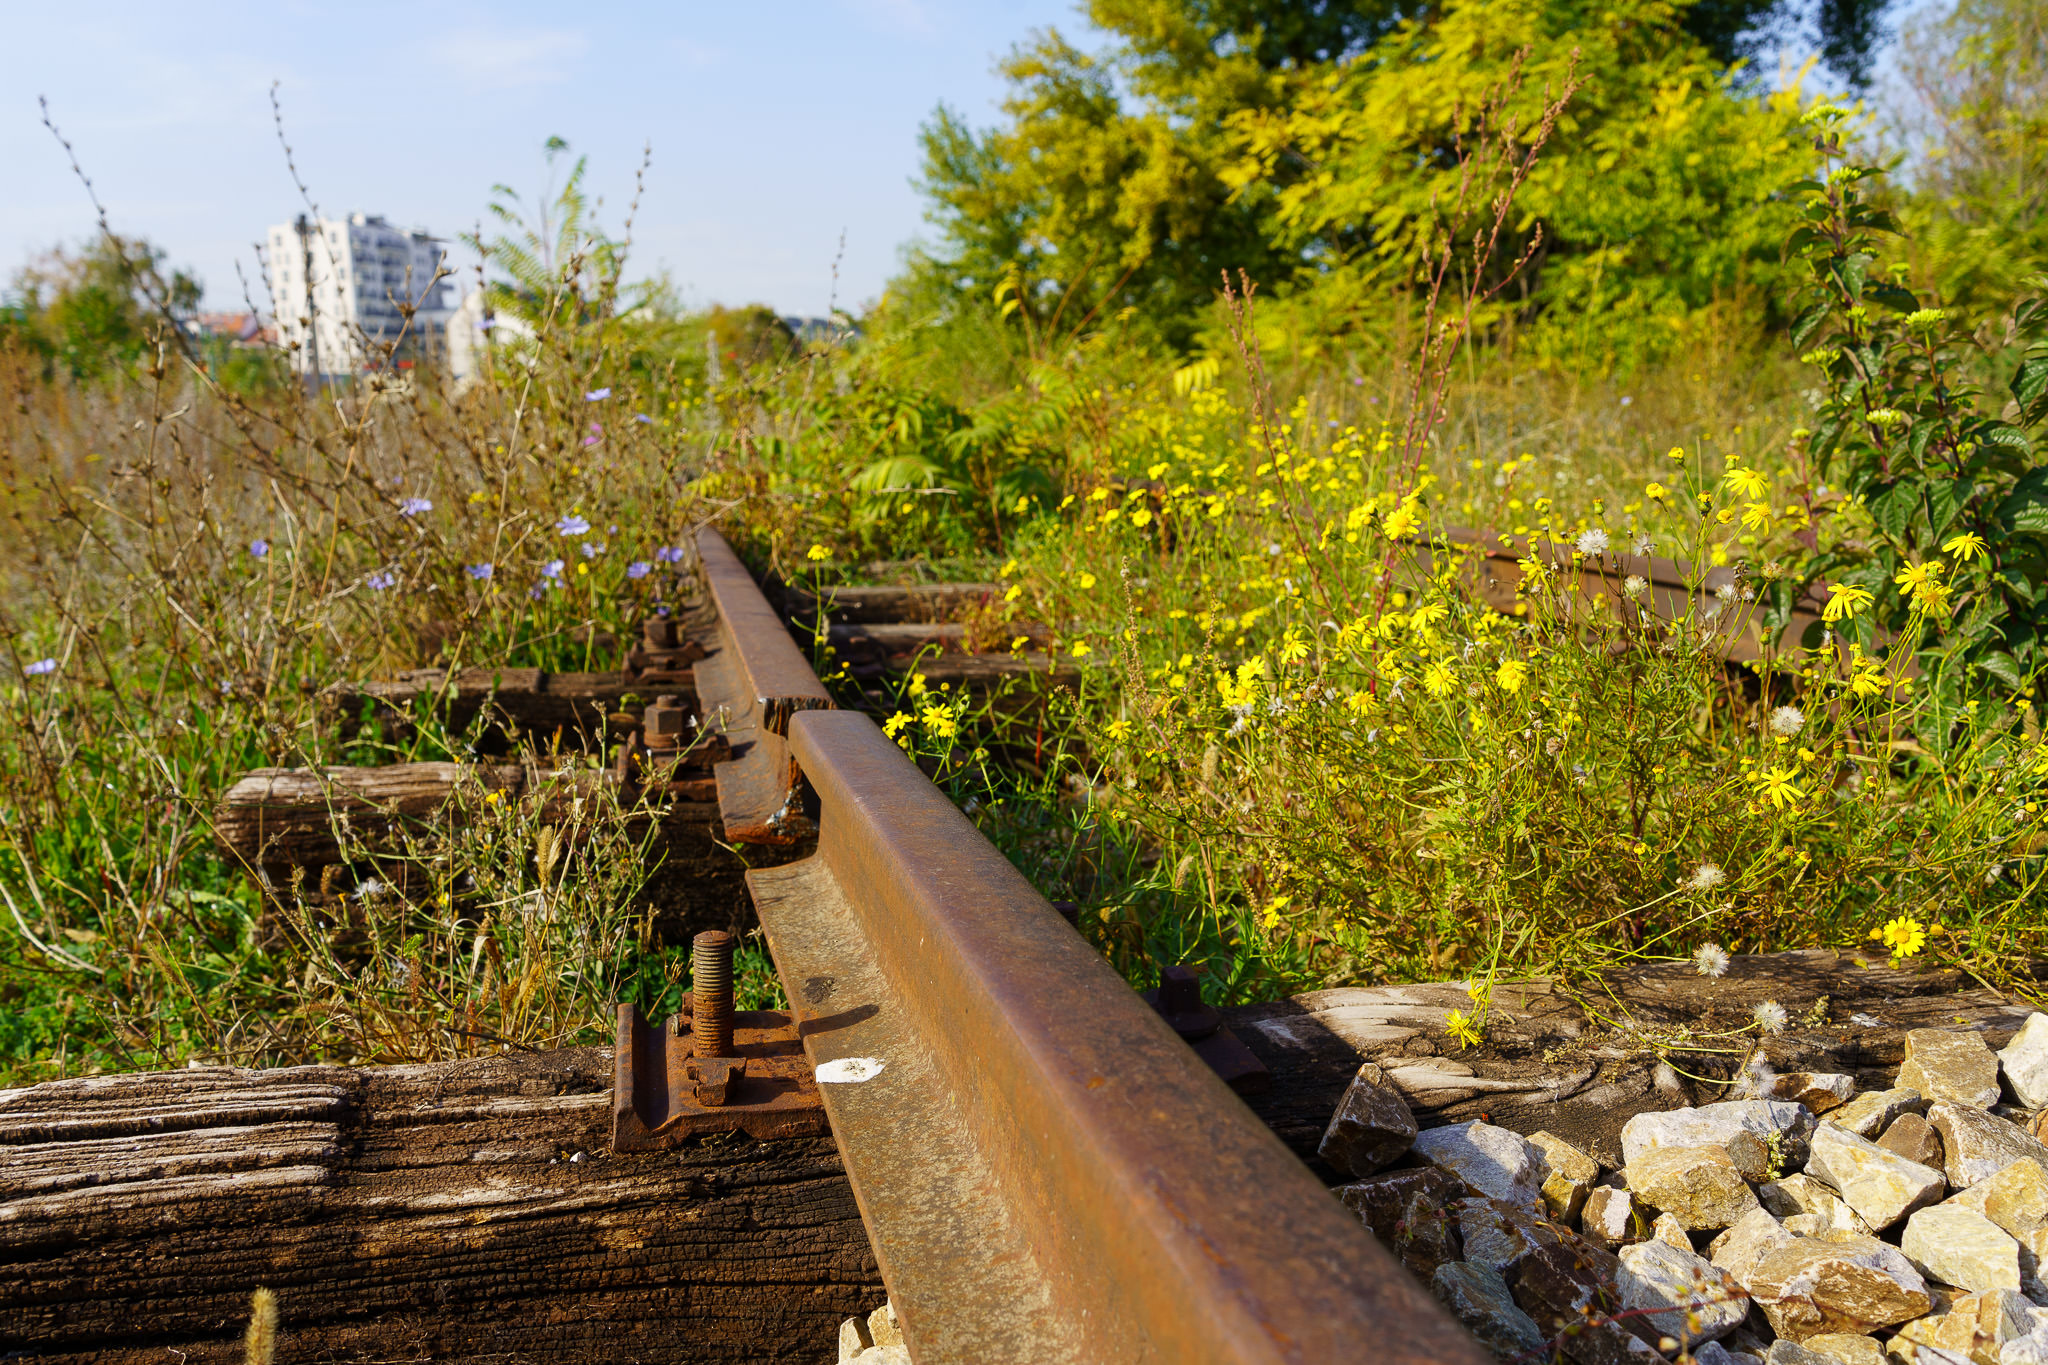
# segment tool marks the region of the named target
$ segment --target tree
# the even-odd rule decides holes
[[[202,291],[198,280],[184,269],[164,271],[165,252],[142,239],[103,235],[75,253],[58,247],[20,268],[10,285],[11,302],[0,314],[0,337],[8,338],[79,379],[91,379],[128,366],[148,348],[153,327],[178,324],[197,307]]]
[[[1942,298],[1984,312],[2001,311],[2025,290],[2028,277],[2048,267],[2048,15],[2035,0],[1957,0],[1949,9],[1923,13],[1902,34],[1900,69],[1918,102],[1917,115],[1904,131],[1917,146],[1909,168],[1915,192],[1900,204],[1919,272],[1935,280]]]
[[[1088,16],[1112,38],[1103,52],[1084,52],[1052,28],[1013,51],[1001,66],[1011,88],[1000,127],[979,131],[942,106],[924,130],[923,189],[941,240],[912,269],[985,298],[1007,279],[1035,323],[1067,322],[1135,304],[1172,346],[1186,344],[1223,268],[1245,268],[1272,292],[1322,287],[1326,275],[1368,240],[1356,227],[1304,237],[1275,221],[1276,199],[1262,190],[1327,170],[1291,143],[1249,180],[1244,173],[1248,129],[1281,127],[1301,108],[1414,64],[1447,22],[1481,46],[1465,65],[1498,67],[1514,46],[1501,35],[1513,31],[1556,52],[1569,51],[1578,30],[1682,82],[1700,110],[1713,99],[1732,107],[1756,93],[1722,73],[1752,45],[1784,30],[1803,10],[1791,0],[1698,0],[1602,7],[1573,0],[1351,0],[1090,0]],[[1860,74],[1877,36],[1882,0],[1825,0],[1818,13],[1824,49],[1836,66]],[[1617,127],[1662,116],[1658,107],[1626,104],[1653,84],[1618,65],[1587,72],[1616,91],[1588,90]],[[1430,74],[1420,71],[1407,83],[1424,97]],[[1776,225],[1754,239],[1776,241]]]

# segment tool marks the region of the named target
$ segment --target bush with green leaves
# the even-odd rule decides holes
[[[1905,262],[1885,259],[1895,221],[1870,193],[1878,168],[1851,160],[1845,138],[1849,113],[1823,104],[1807,115],[1826,174],[1799,186],[1803,220],[1787,241],[1809,273],[1792,339],[1820,380],[1814,426],[1797,433],[1792,452],[1804,478],[1785,514],[1798,523],[1807,557],[1802,578],[1826,585],[1829,626],[1860,653],[1912,656],[1929,678],[1929,702],[1919,732],[1923,742],[1939,747],[1971,698],[2027,689],[2048,665],[2048,470],[2036,447],[2048,425],[2048,300],[2022,301],[2010,326],[2018,357],[2005,395],[1985,392],[1992,363],[1974,342],[1972,321],[1907,289]],[[1780,620],[1790,609],[1792,578],[1775,585]]]

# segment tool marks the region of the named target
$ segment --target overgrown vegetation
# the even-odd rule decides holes
[[[574,169],[531,205],[500,192],[502,236],[480,247],[503,331],[467,387],[363,377],[321,391],[234,386],[141,309],[142,347],[74,366],[17,324],[5,346],[4,504],[20,552],[0,568],[1,1073],[14,1078],[187,1060],[424,1057],[603,1037],[607,999],[658,1001],[681,987],[681,955],[645,912],[640,812],[587,794],[590,761],[530,745],[531,800],[464,787],[449,819],[419,827],[384,876],[262,894],[210,837],[212,804],[234,775],[255,767],[470,756],[478,738],[423,719],[405,736],[347,740],[320,700],[326,682],[434,662],[602,668],[605,638],[687,593],[686,534],[715,517],[767,574],[855,581],[878,574],[999,580],[975,637],[1024,651],[1036,622],[1079,686],[979,698],[904,677],[877,708],[888,729],[1134,982],[1167,960],[1200,962],[1220,998],[1352,981],[1590,970],[1623,958],[1810,946],[1937,954],[2004,982],[2042,951],[2048,769],[2039,702],[2048,573],[2048,315],[2028,290],[2040,214],[2023,131],[2040,120],[2038,80],[1978,81],[1968,53],[2038,44],[2025,7],[1970,0],[1913,50],[1954,84],[1930,104],[1948,154],[1884,176],[1857,147],[1858,113],[1727,66],[1756,7],[1466,2],[1415,16],[1156,2],[1091,8],[1119,46],[1093,58],[1048,35],[1016,55],[1009,125],[981,134],[942,114],[927,137],[940,236],[850,334],[804,346],[763,309],[686,316],[660,284],[623,285],[628,246],[596,225]],[[1510,543],[1519,559],[1505,587],[1485,588],[1478,553]],[[1644,554],[1682,562],[1684,594],[1638,578]],[[161,262],[109,238],[115,273]],[[1865,8],[1829,10],[1852,55]]]

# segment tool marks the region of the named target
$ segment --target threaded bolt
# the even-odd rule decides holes
[[[697,934],[693,940],[692,973],[693,1029],[696,1055],[700,1057],[728,1057],[733,1055],[733,964],[734,938],[729,932],[713,930]]]

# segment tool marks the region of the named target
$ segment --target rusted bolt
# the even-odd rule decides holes
[[[672,617],[647,617],[643,623],[643,641],[648,650],[670,650],[678,647],[678,622]]]
[[[731,1102],[734,1085],[745,1076],[745,1059],[724,1057],[699,1057],[691,1060],[690,1069],[694,1079],[694,1095],[698,1103],[706,1107],[722,1107]]]
[[[682,742],[688,719],[687,711],[678,701],[675,694],[662,694],[646,707],[642,719],[644,740],[650,749],[666,749],[678,747]]]
[[[1192,969],[1183,965],[1163,966],[1156,1007],[1180,1036],[1191,1041],[1212,1036],[1221,1027],[1221,1014],[1201,1001],[1198,977]]]
[[[733,1056],[733,936],[725,931],[712,930],[697,934],[693,939],[692,978],[693,1031],[696,1056],[701,1059]]]

